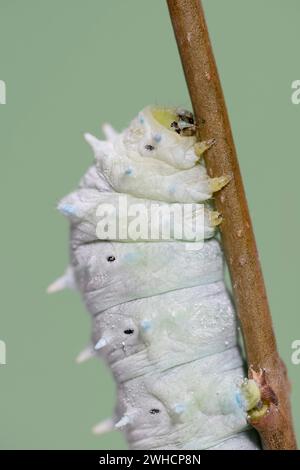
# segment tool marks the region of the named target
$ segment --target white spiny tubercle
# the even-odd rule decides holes
[[[58,292],[62,290],[67,289],[75,290],[77,289],[74,277],[73,269],[70,267],[68,267],[63,275],[55,280],[54,282],[49,285],[47,289],[47,293],[50,294]]]
[[[105,156],[107,156],[112,149],[112,145],[110,142],[106,141],[100,140],[91,134],[90,133],[86,133],[85,132],[84,137],[86,141],[91,147],[94,153],[95,159],[100,159],[104,157]]]
[[[108,340],[106,338],[102,337],[103,338],[100,338],[97,342],[94,347],[95,350],[97,351],[103,348],[108,344]]]
[[[83,363],[95,357],[96,357],[96,353],[92,345],[88,345],[87,347],[80,352],[76,358],[76,363],[79,364]]]
[[[111,141],[112,142],[117,138],[119,134],[118,133],[110,124],[106,123],[102,125],[102,130],[107,140]]]
[[[126,426],[132,422],[132,420],[130,416],[129,415],[125,415],[115,424],[115,428],[120,429],[124,428]]]
[[[47,287],[47,293],[49,294],[58,292],[65,289],[67,286],[65,276],[62,276],[58,278],[52,283]]]
[[[107,434],[105,433],[111,432],[114,428],[114,421],[112,418],[108,418],[108,419],[102,421],[94,426],[92,429],[93,434],[98,435]]]
[[[83,134],[86,141],[91,147],[95,152],[98,149],[99,145],[101,142],[100,140],[91,134],[87,132]]]

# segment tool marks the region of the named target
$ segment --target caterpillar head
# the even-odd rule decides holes
[[[198,160],[193,148],[195,143],[195,127],[193,115],[188,111],[178,108],[170,108],[154,106],[148,106],[132,121],[130,126],[124,133],[123,138],[123,142],[129,154],[138,154],[144,157],[156,158],[165,162],[179,169],[187,169],[193,167]]]

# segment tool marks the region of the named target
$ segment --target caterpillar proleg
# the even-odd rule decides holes
[[[201,155],[213,144],[213,140],[196,143],[193,115],[184,109],[149,106],[140,113],[120,135],[106,123],[103,129],[108,140],[102,141],[89,134],[84,135],[95,155],[95,162],[82,178],[76,191],[63,198],[57,209],[70,220],[71,261],[65,275],[50,287],[50,292],[69,286],[79,290],[93,321],[92,344],[78,358],[79,363],[97,354],[105,359],[111,369],[118,388],[118,400],[114,416],[97,425],[94,430],[98,434],[115,428],[123,430],[131,449],[261,449],[256,432],[247,425],[247,414],[265,412],[268,405],[262,400],[258,384],[253,380],[246,380],[243,359],[238,343],[236,314],[224,282],[222,249],[215,235],[216,226],[221,222],[221,215],[212,209],[210,202],[214,192],[222,189],[231,178],[227,175],[212,179],[208,177]]]

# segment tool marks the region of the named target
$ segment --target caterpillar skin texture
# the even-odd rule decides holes
[[[66,287],[78,289],[92,317],[92,344],[79,357],[79,362],[98,354],[109,364],[117,384],[118,398],[114,416],[96,426],[96,433],[116,428],[123,429],[129,445],[133,449],[260,449],[257,433],[247,425],[247,411],[261,405],[258,387],[254,382],[243,380],[245,366],[238,344],[235,311],[224,283],[223,256],[218,240],[214,238],[216,225],[220,224],[220,218],[208,202],[214,192],[221,189],[229,180],[225,177],[210,179],[200,156],[213,142],[196,143],[192,114],[182,110],[153,107],[147,107],[133,120],[128,128],[118,135],[108,124],[103,129],[108,140],[102,141],[89,134],[84,135],[95,155],[95,162],[82,178],[76,191],[63,198],[57,209],[70,220],[71,263],[64,276],[49,287],[50,292]],[[183,209],[189,204],[193,204],[193,210],[185,220],[190,226],[198,220],[199,224],[193,241],[179,232],[175,222],[165,240],[161,238],[161,226],[156,239],[150,239],[145,235],[137,239],[128,235],[121,238],[113,229],[110,236],[100,235],[98,207],[109,203],[112,208],[106,219],[110,227],[116,218],[118,227],[126,232],[128,221],[125,216],[117,211],[121,195],[125,197],[128,208],[140,203],[145,214],[149,215],[152,202],[156,203],[156,212],[177,206]],[[201,239],[201,233],[206,239],[201,249],[195,249],[195,243]]]

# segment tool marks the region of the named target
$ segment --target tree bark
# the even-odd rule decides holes
[[[296,442],[292,422],[289,399],[289,385],[284,366],[278,354],[264,282],[244,189],[223,94],[209,37],[202,6],[200,0],[167,0],[170,14],[194,111],[199,136],[203,139],[216,138],[216,143],[206,152],[205,161],[209,176],[231,175],[232,178],[228,185],[215,195],[215,206],[224,218],[220,228],[225,255],[230,272],[237,311],[241,324],[251,376],[261,383],[264,401],[268,404],[268,412],[258,420],[250,420],[251,424],[259,431],[264,449],[296,449]]]

